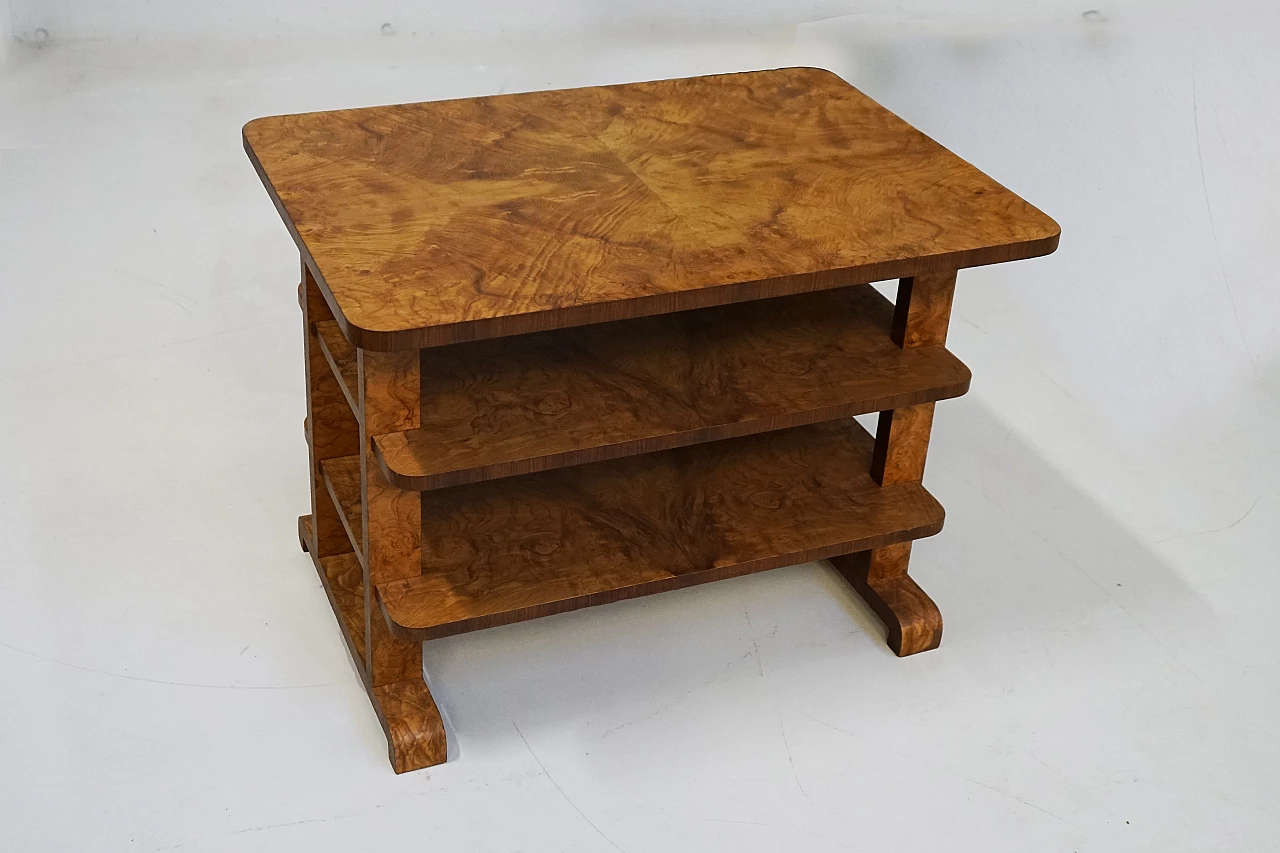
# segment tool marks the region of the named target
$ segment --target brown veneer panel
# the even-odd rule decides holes
[[[399,350],[649,315],[1039,256],[1056,249],[1060,227],[1046,215],[828,71],[807,67],[271,117],[250,121],[243,130],[245,149],[329,301],[348,340],[364,349]]]
[[[871,475],[874,480],[886,486],[906,482],[921,482],[926,462],[935,404],[927,403],[880,412],[877,431],[878,441],[872,462]]]
[[[350,552],[328,557],[316,558],[317,569],[331,606],[339,620],[346,642],[355,660],[363,669],[365,654],[365,623],[363,570],[355,553]],[[310,552],[313,546],[314,538],[313,524],[310,515],[299,518],[299,535],[304,548]]]
[[[317,338],[322,352],[353,412],[359,412],[357,392],[358,386],[357,350],[345,339],[336,321],[323,321],[315,323]]]
[[[307,387],[307,416],[304,421],[310,466],[311,504],[315,541],[310,544],[316,557],[324,557],[349,552],[352,546],[334,505],[321,482],[319,463],[324,459],[347,456],[358,451],[360,446],[357,421],[340,385],[340,381],[326,362],[315,328],[316,321],[332,323],[332,315],[314,279],[303,264],[299,296],[303,310]]]
[[[893,341],[906,348],[945,345],[949,323],[957,271],[950,270],[945,272],[913,276],[900,280],[892,334]]]
[[[417,352],[373,352],[362,350],[357,354],[362,419],[364,536],[370,591],[377,584],[416,575],[421,571],[421,501],[418,493],[395,488],[386,481],[374,458],[369,435],[419,426],[419,360]],[[371,685],[377,689],[395,683],[422,683],[422,644],[391,636],[372,593],[366,597]],[[420,747],[392,736],[392,759],[398,768],[405,754],[414,752]]]
[[[907,573],[912,542],[903,542],[883,548],[830,558],[831,563],[848,581],[880,618],[887,628],[887,644],[900,656],[906,656],[938,648],[942,639],[943,621],[939,608]]]
[[[943,508],[918,484],[879,487],[869,476],[873,440],[853,419],[841,420],[532,475],[423,493],[423,570],[420,576],[376,586],[391,629],[408,638],[429,639],[933,535],[942,528]]]
[[[971,379],[968,369],[941,346],[901,349],[890,337],[894,306],[868,285],[642,319],[423,350],[421,428],[374,437],[374,445],[390,482],[402,488],[426,490],[666,449],[963,395]]]
[[[362,514],[359,457],[349,456],[322,460],[320,466],[323,479],[330,496],[339,511],[339,515],[356,554],[363,555],[362,538]]]
[[[365,599],[362,581],[363,571],[350,553],[327,559],[317,558],[312,548],[314,540],[312,517],[304,516],[299,519],[299,536],[304,549],[309,551],[352,654],[358,663],[361,677],[375,711],[386,733],[390,760],[397,774],[443,763],[447,756],[447,738],[440,713],[421,674],[421,645],[392,638],[390,644],[416,648],[418,656],[418,668],[402,681],[378,685],[372,683],[374,673],[364,662]],[[375,640],[387,630],[380,615],[373,632]]]
[[[387,734],[390,760],[397,774],[443,763],[447,757],[447,740],[440,713],[428,688],[419,671],[416,677],[404,681],[373,687],[370,691],[374,706]]]

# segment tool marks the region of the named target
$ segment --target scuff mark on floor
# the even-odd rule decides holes
[[[169,686],[208,689],[243,690],[287,690],[332,687],[331,683],[297,685],[233,685],[184,682],[130,675],[92,668],[52,658],[0,641],[0,646],[21,654],[51,663],[85,672],[121,679]]]
[[[604,840],[621,853],[625,853],[621,847],[604,833],[576,804],[547,770],[545,766],[533,750],[517,724],[513,719],[512,724],[518,735],[524,744],[530,755],[538,765],[542,772],[573,810]]]

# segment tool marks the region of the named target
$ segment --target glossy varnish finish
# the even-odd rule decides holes
[[[921,482],[923,476],[932,425],[934,406],[931,402],[881,412],[878,423],[877,434],[880,438],[873,456],[871,471],[873,479],[882,485],[892,485],[905,482]]]
[[[423,494],[423,550],[426,557],[421,575],[376,587],[390,622],[410,638],[429,639],[698,583],[885,545],[938,532],[943,522],[943,509],[917,484],[882,489],[868,475],[873,440],[852,418],[843,420]]]
[[[942,614],[908,573],[914,540],[939,532],[944,512],[922,485],[936,402],[965,392],[969,373],[945,348],[957,269],[1050,253],[1059,239],[1053,221],[826,71],[783,70],[261,119],[245,126],[245,146],[301,251],[311,509],[298,526],[387,739],[397,773],[437,764],[447,758],[444,722],[424,679],[420,641],[825,557],[884,621],[888,646],[902,656],[938,647]],[[894,307],[863,283],[899,276]],[[880,411],[874,439],[848,415]]]
[[[359,409],[358,399],[357,352],[343,336],[338,323],[334,321],[315,322],[315,332],[320,350],[334,374],[334,378],[353,412]]]
[[[956,272],[952,271],[914,276],[900,280],[891,336],[893,341],[908,351],[923,347],[940,347],[945,345],[949,324]]]
[[[643,453],[954,397],[968,390],[969,371],[941,346],[900,349],[890,338],[894,306],[869,286],[856,287],[656,317],[423,350],[421,370],[421,428],[374,437],[375,447],[392,484],[409,489],[430,489]]]
[[[938,607],[907,573],[912,544],[908,541],[883,548],[858,552],[831,561],[886,625],[887,644],[897,655],[904,656],[934,649],[940,645],[942,634],[942,618]]]
[[[317,568],[332,607],[343,630],[343,635],[353,659],[362,669],[366,653],[363,568],[354,551],[317,559]],[[304,550],[310,550],[310,544],[314,539],[313,517],[304,516],[299,519],[299,540]]]
[[[350,547],[363,561],[363,540],[361,510],[362,503],[360,477],[359,456],[351,456],[324,460],[320,464],[322,478],[327,492],[334,506],[338,509],[339,517],[349,539]]]
[[[382,432],[415,428],[419,423],[419,360],[415,352],[384,353],[358,350],[356,361],[361,454],[354,467],[359,471],[365,566],[364,624],[366,628],[368,679],[380,718],[387,733],[390,758],[398,773],[444,762],[446,755],[446,738],[442,719],[423,677],[421,644],[392,636],[379,612],[374,591],[378,585],[419,574],[422,566],[421,502],[417,493],[400,490],[386,481],[374,459],[371,436]]]
[[[244,129],[245,146],[309,265],[328,294],[346,336],[357,347],[382,350],[413,348],[647,315],[1037,256],[1054,250],[1060,229],[1052,220],[834,75],[811,67],[272,117],[253,120]]]
[[[327,363],[320,346],[316,326],[321,323],[333,323],[332,316],[314,280],[303,265],[300,298],[304,318],[305,372],[307,383],[307,415],[304,421],[311,472],[311,503],[315,556],[322,558],[352,550],[349,533],[323,482],[320,466],[324,461],[355,454],[359,448],[356,420],[337,378]]]
[[[907,573],[912,544],[907,542],[836,557],[830,561],[881,618],[887,629],[886,641],[897,655],[905,656],[937,648],[941,641],[943,623],[939,608]],[[885,488],[922,482],[933,420],[934,404],[930,402],[880,412],[870,476]],[[943,346],[946,340],[955,281],[954,273],[903,279],[899,284],[892,338],[906,350]]]
[[[392,636],[380,615],[371,620],[373,584],[420,570],[421,556],[410,544],[421,538],[418,494],[392,489],[382,480],[376,465],[363,465],[359,447],[370,448],[366,424],[383,430],[412,428],[417,422],[417,353],[391,354],[374,353],[367,359],[344,339],[305,266],[299,293],[303,309],[307,359],[308,414],[305,423],[313,467],[313,514],[299,519],[299,536],[303,549],[310,552],[348,648],[388,739],[389,758],[396,772],[405,772],[445,761],[446,741],[442,720],[421,672],[421,646]],[[331,531],[322,546],[315,525],[319,518]]]

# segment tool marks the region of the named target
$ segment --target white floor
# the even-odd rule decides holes
[[[0,83],[0,794],[0,850],[9,851],[710,851],[714,850],[1183,851],[1280,849],[1280,669],[1275,623],[1280,584],[1280,286],[1280,167],[1274,155],[1280,108],[1275,10],[1219,7],[1213,15],[1129,17],[1098,14],[983,28],[848,19],[725,40],[451,46],[405,36],[350,43],[57,44],[18,53]],[[458,755],[444,766],[397,777],[294,526],[306,502],[296,252],[240,148],[240,124],[262,114],[787,65],[825,64],[1042,207],[1063,224],[1062,250],[1050,258],[962,273],[950,346],[975,372],[972,394],[939,407],[926,484],[949,510],[946,530],[917,546],[913,572],[941,606],[948,626],[941,650],[899,661],[884,647],[882,628],[828,567],[808,565],[431,643],[424,657]]]

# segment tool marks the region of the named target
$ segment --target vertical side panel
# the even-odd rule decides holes
[[[334,319],[318,287],[304,261],[302,268],[301,298],[305,347],[307,414],[305,422],[309,450],[313,544],[316,556],[321,558],[351,552],[351,544],[322,480],[319,466],[321,461],[337,457],[350,456],[359,452],[360,442],[358,423],[320,349],[314,323]]]
[[[943,624],[939,608],[908,574],[911,545],[910,541],[883,548],[837,557],[830,561],[886,624],[888,645],[901,657],[939,647]],[[883,486],[922,481],[933,421],[934,403],[929,403],[880,412],[870,474]],[[895,343],[904,348],[945,345],[949,325],[956,271],[900,279],[891,336]]]
[[[373,688],[407,680],[421,680],[421,645],[393,637],[387,630],[375,598],[377,584],[414,576],[421,572],[421,494],[397,489],[386,481],[376,464],[371,439],[373,435],[415,428],[420,424],[420,375],[418,350],[388,353],[359,350],[359,396],[362,407],[361,453],[363,500],[363,531],[367,572],[366,599],[367,650]]]

